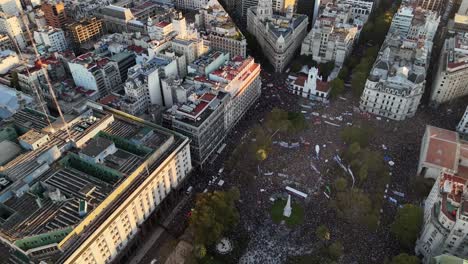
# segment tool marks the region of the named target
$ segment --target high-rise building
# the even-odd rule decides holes
[[[161,88],[161,79],[166,78],[176,77],[178,73],[177,61],[163,58],[157,56],[142,64],[138,64],[128,70],[128,77],[124,85],[125,93],[125,101],[123,102],[122,109],[131,113],[138,114],[146,112],[151,105],[170,106],[172,105],[164,95]]]
[[[44,12],[44,16],[47,23],[47,25],[51,26],[55,28],[60,28],[65,29],[67,25],[67,15],[65,9],[64,3],[62,2],[57,1],[53,0],[49,0],[49,1],[44,2],[41,6],[42,11]]]
[[[404,2],[400,7],[398,13],[394,17],[389,31],[366,82],[364,90],[361,97],[360,108],[364,111],[396,120],[402,120],[414,116],[418,107],[425,88],[426,74],[433,44],[432,42],[440,20],[440,16],[436,12],[425,10],[420,8],[412,9],[410,2]]]
[[[189,71],[193,74],[186,77],[185,81],[177,80],[170,81],[163,90],[167,93],[169,98],[174,98],[173,105],[164,115],[164,125],[192,139],[191,144],[192,159],[194,163],[202,165],[207,161],[211,154],[217,150],[229,132],[239,121],[260,96],[261,90],[260,66],[252,57],[244,58],[238,56],[228,61],[229,56],[218,51],[215,51],[201,57],[189,66]]]
[[[0,0],[0,12],[2,12],[8,15],[13,15],[15,16],[19,14],[20,10],[22,10],[22,8],[21,4],[19,0]]]
[[[71,31],[73,36],[73,40],[75,44],[80,44],[85,43],[91,40],[95,39],[103,34],[103,25],[102,20],[95,17],[87,19],[85,19],[79,22],[74,23],[69,26],[70,31]]]
[[[299,48],[307,33],[307,16],[294,14],[292,8],[289,8],[288,12],[284,15],[273,14],[272,4],[271,0],[260,0],[257,7],[252,7],[248,9],[247,20],[247,29],[257,40],[265,56],[274,68],[276,72],[282,72],[294,56],[297,49]]]
[[[68,66],[69,68],[76,86],[82,87],[88,90],[97,91],[100,98],[114,91],[118,91],[121,86],[122,82],[118,65],[118,63],[107,58],[104,58],[90,52],[77,56],[74,60],[68,62]]]
[[[436,105],[451,101],[464,96],[468,94],[468,38],[464,36],[465,35],[461,33],[446,39],[441,51],[438,65],[434,80],[430,98],[431,104]]]
[[[418,6],[422,7],[424,9],[434,11],[439,13],[442,12],[443,8],[447,2],[444,0],[418,0]]]
[[[441,16],[436,12],[430,11],[423,9],[407,5],[402,5],[394,16],[390,27],[388,32],[398,32],[402,38],[407,38],[412,39],[423,38],[427,39],[431,41],[434,39],[440,20]]]
[[[34,39],[37,44],[42,44],[47,48],[48,52],[61,52],[66,50],[68,46],[66,41],[64,32],[62,29],[49,27],[47,28],[43,28],[39,29],[36,31],[34,31]]]
[[[26,42],[24,37],[23,32],[19,18],[16,16],[8,15],[4,13],[0,13],[0,33],[3,33],[8,35],[13,42],[14,46],[19,48],[20,49],[24,49],[26,46]]]
[[[468,257],[468,247],[465,245],[468,238],[468,198],[467,194],[468,172],[468,142],[460,139],[458,133],[451,131],[431,126],[427,126],[422,142],[418,171],[419,177],[433,178],[436,181],[424,204],[424,224],[421,232],[416,244],[416,253],[423,256],[423,263],[429,264],[433,258],[442,254],[450,254],[457,257],[464,258]]]

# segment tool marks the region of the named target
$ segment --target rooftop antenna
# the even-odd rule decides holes
[[[53,99],[56,106],[61,119],[65,127],[69,141],[72,139],[71,136],[68,125],[68,123],[66,122],[60,107],[56,98],[55,93],[52,87],[51,82],[46,69],[45,69],[35,43],[32,36],[29,26],[28,21],[25,19],[24,14],[22,10],[20,10],[20,15],[22,20],[26,27],[27,32],[34,50],[36,58],[40,67],[44,74],[49,90],[50,93]]]
[[[50,127],[51,125],[51,121],[50,121],[48,113],[45,107],[45,103],[46,105],[45,101],[44,103],[39,92],[39,90],[36,86],[34,82],[32,82],[32,87],[37,98],[38,102],[41,107],[44,114],[49,125]],[[29,77],[31,74],[28,66],[26,63],[20,48],[15,37],[14,39],[14,37],[10,39],[12,39],[19,54],[19,57],[21,62],[25,68],[28,75]]]

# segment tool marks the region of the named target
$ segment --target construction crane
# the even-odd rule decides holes
[[[26,27],[27,32],[33,48],[34,52],[35,52],[36,62],[43,72],[46,80],[50,95],[51,95],[54,102],[57,108],[59,115],[67,133],[68,138],[68,142],[72,140],[71,134],[69,130],[68,124],[65,119],[62,112],[57,100],[56,96],[51,83],[47,70],[43,64],[35,43],[30,30],[28,22],[22,10],[20,10],[20,15],[22,20]]]

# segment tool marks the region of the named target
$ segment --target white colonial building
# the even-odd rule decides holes
[[[367,112],[396,120],[402,120],[414,116],[419,104],[424,91],[426,76],[427,65],[431,48],[427,46],[427,42],[411,40],[402,40],[398,34],[391,34],[387,36],[376,61],[365,84],[365,88],[361,96],[360,109]]]
[[[296,51],[300,46],[307,33],[308,20],[306,15],[298,15],[293,13],[293,8],[290,6],[285,16],[273,14],[272,0],[260,0],[257,7],[252,7],[248,9],[247,18],[247,28],[249,32],[255,36],[265,56],[273,66],[276,72],[282,72],[294,56]]]
[[[309,70],[307,75],[302,73],[297,76],[290,87],[290,92],[293,94],[299,95],[305,98],[314,100],[323,101],[327,101],[329,97],[330,87],[328,83],[322,80],[322,76],[319,76],[319,72],[317,68],[313,67]]]
[[[438,65],[433,84],[430,101],[432,105],[437,105],[457,99],[468,94],[468,37],[466,37],[462,34],[458,34],[453,37],[446,39],[440,56]]]

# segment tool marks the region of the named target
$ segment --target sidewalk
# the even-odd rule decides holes
[[[165,220],[162,224],[162,226],[158,226],[153,232],[150,238],[145,241],[143,245],[134,255],[128,263],[131,264],[139,264],[142,260],[147,254],[150,249],[154,249],[155,243],[163,236],[166,231],[164,227],[167,227],[173,220],[177,215],[182,207],[188,202],[191,196],[185,196],[179,203]]]

